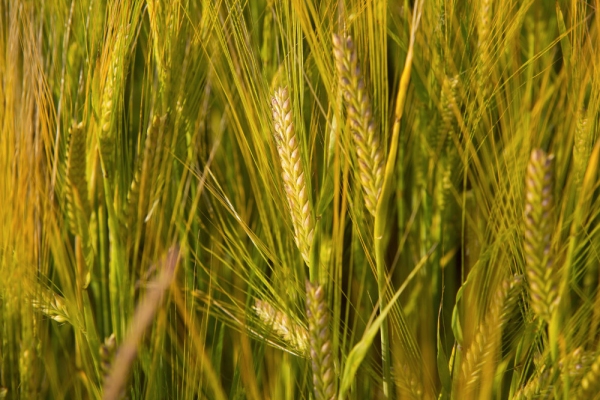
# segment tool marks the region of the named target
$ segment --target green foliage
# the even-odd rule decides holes
[[[594,398],[600,384],[600,196],[598,115],[600,111],[598,2],[566,1],[423,0],[411,1],[317,0],[198,1],[0,0],[0,277],[0,399],[98,399],[122,394],[128,398],[362,399],[367,398],[462,399]]]

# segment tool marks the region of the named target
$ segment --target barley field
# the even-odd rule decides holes
[[[600,399],[600,37],[599,0],[0,0],[0,399],[272,399],[277,400],[448,399]]]

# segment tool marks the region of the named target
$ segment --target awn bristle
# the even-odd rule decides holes
[[[344,102],[348,115],[349,123],[355,146],[359,170],[360,182],[364,192],[364,199],[367,210],[374,216],[383,183],[384,169],[384,158],[373,118],[370,99],[367,93],[366,86],[359,67],[355,48],[352,38],[348,36],[344,37],[333,34],[334,56],[340,84],[343,94]]]
[[[552,313],[559,300],[558,288],[559,282],[551,255],[551,241],[553,222],[552,214],[553,208],[553,155],[547,155],[543,150],[537,149],[531,153],[526,176],[526,201],[524,213],[525,227],[524,249],[528,282],[530,290],[532,308],[537,316],[549,322]]]
[[[314,224],[307,185],[298,141],[294,129],[291,102],[287,88],[280,88],[274,92],[272,100],[272,112],[276,139],[282,170],[282,175],[295,233],[296,243],[306,263],[310,263],[310,252],[314,230]]]
[[[329,400],[335,398],[335,378],[334,359],[329,324],[329,312],[324,287],[320,285],[311,283],[307,281],[306,286],[307,296],[306,300],[307,314],[309,325],[310,352],[313,375],[313,381],[315,396],[315,400]]]

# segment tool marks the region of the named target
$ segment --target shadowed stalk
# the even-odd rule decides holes
[[[145,297],[139,304],[131,321],[128,333],[125,337],[123,342],[119,347],[111,367],[111,370],[105,381],[103,391],[103,399],[110,400],[120,398],[127,382],[128,377],[139,346],[143,336],[148,327],[152,324],[153,319],[161,304],[164,295],[169,288],[174,276],[179,257],[179,249],[174,245],[170,250],[163,264],[158,276],[150,285]]]

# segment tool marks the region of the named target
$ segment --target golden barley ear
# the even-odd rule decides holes
[[[306,329],[298,324],[294,323],[288,315],[282,311],[276,309],[268,301],[256,300],[255,305],[252,307],[260,319],[264,324],[266,328],[271,329],[295,351],[301,354],[307,354],[309,342],[308,337],[308,333]]]
[[[377,204],[383,183],[384,165],[383,154],[373,118],[370,99],[367,93],[366,86],[358,64],[356,51],[352,38],[348,36],[345,37],[333,34],[334,55],[339,82],[343,93],[344,104],[347,111],[350,128],[354,143],[359,171],[359,179],[363,189],[365,205],[368,211],[374,216],[376,211]]]
[[[279,153],[283,179],[295,233],[296,243],[306,263],[310,264],[310,252],[314,230],[314,221],[310,204],[308,190],[299,145],[294,128],[291,102],[287,88],[278,88],[272,98],[272,113],[278,152]]]
[[[318,284],[313,284],[307,281],[306,286],[307,297],[306,301],[307,315],[309,326],[310,354],[313,374],[313,382],[315,395],[315,399],[320,400],[329,400],[335,398],[336,390],[334,360],[329,323],[329,310],[327,304],[324,287]]]
[[[553,187],[553,155],[547,155],[543,150],[537,149],[531,153],[526,175],[526,198],[524,214],[525,231],[524,236],[524,249],[527,275],[531,300],[531,306],[537,316],[548,322],[559,300],[559,278],[551,256],[551,242],[553,218],[553,197],[552,193]]]

